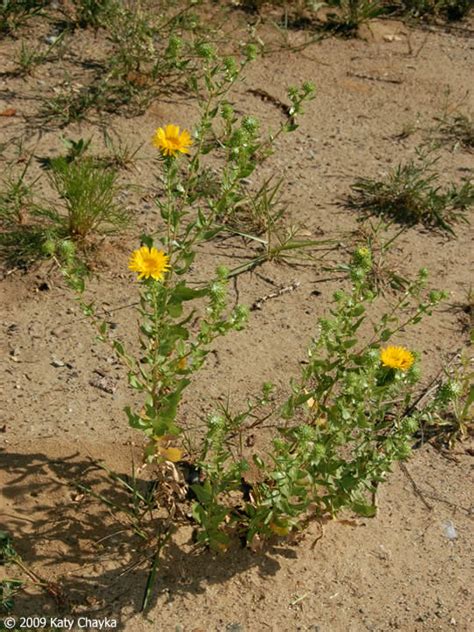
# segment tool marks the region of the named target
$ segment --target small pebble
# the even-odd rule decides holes
[[[444,535],[451,541],[455,540],[458,536],[457,537],[457,532],[452,522],[448,521],[444,523]]]

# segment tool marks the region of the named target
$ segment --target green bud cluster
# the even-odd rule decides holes
[[[252,44],[247,44],[247,45],[244,50],[244,53],[246,57],[247,61],[254,61],[257,57],[258,53],[258,49],[256,45]]]
[[[297,428],[296,432],[297,436],[300,441],[305,442],[313,441],[316,437],[316,433],[314,428],[306,424],[303,424]]]
[[[206,42],[198,42],[195,47],[196,54],[203,59],[210,60],[214,59],[216,55],[215,50],[213,46]]]
[[[167,48],[165,54],[168,57],[174,59],[177,57],[181,49],[182,49],[183,43],[182,39],[175,35],[171,35],[169,39]]]
[[[221,106],[221,115],[223,119],[227,122],[232,122],[233,119],[235,114],[234,109],[230,103],[225,102]]]
[[[238,73],[239,69],[236,61],[234,57],[225,57],[223,60],[223,65],[226,72],[230,78],[234,78]]]
[[[461,384],[457,381],[453,380],[449,380],[441,385],[437,393],[437,398],[441,403],[446,404],[456,399],[460,396],[462,392],[462,388]]]
[[[355,266],[361,267],[364,271],[368,272],[372,267],[372,257],[370,249],[366,247],[360,247],[353,253],[353,262]]]
[[[249,134],[254,135],[256,134],[259,128],[259,122],[255,117],[251,116],[247,116],[243,118],[242,123],[242,128],[249,133]]]
[[[411,417],[407,417],[402,420],[402,431],[408,435],[412,435],[417,431],[419,426],[418,422],[415,418]]]
[[[50,256],[54,256],[56,253],[56,241],[52,239],[48,239],[42,244],[42,249],[45,255]]]

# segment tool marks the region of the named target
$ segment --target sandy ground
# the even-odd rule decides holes
[[[0,525],[12,535],[17,550],[35,573],[58,587],[56,596],[35,589],[17,598],[16,614],[94,613],[115,618],[125,630],[256,632],[262,630],[327,632],[472,630],[472,478],[470,453],[459,445],[448,458],[427,444],[417,451],[403,469],[397,466],[379,495],[379,512],[375,519],[342,520],[311,528],[299,542],[276,541],[260,554],[238,548],[221,557],[192,547],[187,531],[177,534],[165,556],[147,621],[139,613],[148,567],[138,565],[141,542],[106,505],[76,490],[77,480],[107,494],[124,493],[110,487],[97,459],[116,472],[130,473],[132,453],[139,460],[140,437],[129,428],[122,407],[131,400],[122,369],[107,348],[93,341],[93,335],[55,269],[46,263],[27,271],[3,269],[1,316]],[[286,102],[286,87],[309,79],[317,85],[317,98],[309,104],[296,134],[278,139],[275,155],[259,170],[256,179],[272,174],[286,178],[287,223],[303,225],[305,238],[337,239],[344,246],[311,265],[297,267],[273,262],[239,278],[230,295],[249,305],[276,288],[299,281],[299,288],[266,302],[261,310],[252,311],[247,329],[219,341],[208,363],[186,397],[182,418],[197,419],[213,407],[213,401],[229,396],[236,405],[270,379],[281,395],[287,388],[289,376],[296,374],[318,317],[324,314],[333,291],[342,283],[325,269],[348,259],[358,215],[341,204],[356,176],[376,177],[414,154],[415,147],[425,140],[446,105],[473,108],[468,82],[473,63],[473,39],[454,32],[413,30],[398,22],[375,22],[360,40],[329,39],[296,53],[286,49],[264,57],[252,66],[232,97],[238,112],[258,115],[264,128],[275,129],[283,117],[275,100]],[[454,239],[426,229],[409,229],[390,253],[392,266],[408,277],[426,265],[435,286],[449,291],[449,303],[398,342],[415,347],[422,354],[423,384],[427,384],[454,352],[469,344],[462,307],[472,280],[472,228],[465,224]],[[32,127],[30,117],[73,58],[40,66],[31,79],[8,75],[18,41],[0,41],[4,72],[0,79],[0,110],[15,108],[17,116],[0,118],[0,143],[26,134],[28,148],[41,156],[55,154],[61,147],[59,130]],[[133,231],[104,245],[96,261],[100,272],[89,288],[110,310],[135,300],[136,292],[125,263],[141,231],[158,229],[158,216],[145,196],[132,192],[123,198],[135,217]],[[195,105],[184,99],[162,99],[137,118],[111,115],[108,125],[134,146],[143,141],[135,170],[122,173],[122,181],[139,183],[147,192],[153,185],[151,134],[158,125],[171,121],[190,128],[196,119]],[[242,261],[243,244],[237,240],[207,246],[192,274],[199,279],[221,262],[233,266]],[[473,153],[441,145],[439,167],[445,181],[457,181],[473,172]],[[117,334],[132,342],[137,318],[130,308],[112,312]],[[101,133],[92,122],[61,131],[70,138],[92,138],[100,149]],[[71,45],[78,56],[92,47],[93,35],[80,31]],[[111,381],[113,393],[98,389],[97,370]],[[415,131],[403,140],[398,135],[410,124]],[[260,35],[268,41],[277,34],[268,27]],[[297,44],[305,35],[294,31],[288,35]],[[29,36],[43,37],[44,24]],[[237,13],[236,29],[245,17]],[[31,179],[40,167],[32,165]]]

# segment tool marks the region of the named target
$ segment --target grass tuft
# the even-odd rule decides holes
[[[453,184],[443,190],[439,184],[440,176],[434,168],[439,158],[430,158],[426,152],[417,150],[417,159],[398,166],[381,179],[358,178],[352,187],[353,192],[348,201],[350,206],[359,210],[366,214],[372,214],[384,216],[403,224],[412,225],[420,224],[432,228],[438,228],[454,235],[453,225],[461,221],[468,222],[467,211],[474,203],[474,185],[465,179],[459,187]]]

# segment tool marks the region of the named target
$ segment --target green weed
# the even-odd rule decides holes
[[[3,256],[11,266],[15,267],[27,265],[37,258],[45,238],[42,227],[37,225],[33,228],[31,224],[31,214],[36,212],[36,204],[34,200],[33,189],[35,182],[28,183],[26,177],[30,162],[28,162],[18,176],[14,175],[11,170],[4,177],[1,183],[0,196],[0,250]]]
[[[472,9],[472,4],[471,0],[382,0],[387,10],[394,13],[415,18],[443,17],[452,21],[464,19]]]
[[[17,74],[24,75],[31,75],[36,67],[46,62],[54,49],[62,44],[64,37],[64,32],[59,36],[43,51],[41,47],[31,48],[26,41],[22,41],[20,50],[16,58],[16,61],[18,68]]]
[[[21,589],[24,582],[18,579],[8,578],[0,580],[0,614],[10,613],[13,609],[15,596]],[[11,539],[8,533],[4,531],[0,531],[0,566],[5,566],[11,564],[17,558],[17,554],[12,544]]]
[[[474,150],[474,120],[471,114],[456,113],[452,115],[447,115],[441,118],[436,130],[444,141],[453,145],[454,150],[459,147],[472,151]]]
[[[167,92],[186,82],[187,74],[197,69],[193,45],[184,35],[198,33],[198,21],[191,10],[194,4],[191,0],[173,11],[163,5],[158,12],[147,11],[138,3],[123,4],[112,0],[105,3],[87,3],[95,6],[105,36],[112,45],[112,50],[106,61],[88,84],[78,90],[67,78],[60,93],[45,102],[41,116],[49,120],[57,120],[63,125],[86,118],[91,112],[115,112],[122,107],[131,114],[140,114],[160,94]]]
[[[233,538],[242,537],[251,547],[264,538],[288,535],[291,531],[304,529],[311,520],[321,520],[347,507],[364,516],[375,516],[374,494],[378,484],[383,481],[393,462],[409,456],[414,435],[420,424],[420,414],[405,414],[408,404],[414,399],[419,370],[414,354],[403,348],[385,345],[409,324],[415,324],[443,298],[443,292],[431,292],[429,297],[422,298],[427,275],[422,270],[417,280],[409,284],[402,298],[375,324],[373,337],[363,344],[358,331],[368,316],[367,306],[376,298],[366,281],[366,273],[371,267],[371,254],[365,249],[358,249],[349,270],[353,285],[351,290],[335,292],[335,305],[328,318],[320,319],[299,380],[292,380],[290,396],[280,408],[272,404],[272,386],[265,385],[261,396],[240,413],[232,414],[224,407],[208,418],[206,438],[196,465],[202,473],[202,482],[191,485],[196,497],[193,514],[200,527],[197,540],[217,550],[225,550]],[[261,452],[246,449],[247,435],[263,424],[267,428],[273,425],[276,432],[271,448]]]
[[[380,0],[329,0],[327,5],[337,10],[328,14],[327,20],[323,25],[324,29],[343,35],[351,35],[357,32],[360,25],[381,15],[384,11]]]
[[[37,259],[46,256],[52,256],[71,262],[77,255],[77,246],[84,250],[94,235],[116,233],[128,226],[129,216],[116,202],[118,190],[116,171],[99,159],[84,155],[90,142],[82,139],[75,141],[66,139],[65,144],[68,150],[66,155],[41,160],[46,171],[57,198],[53,200],[38,200],[32,191],[39,177],[32,183],[27,183],[26,178],[29,162],[18,177],[9,176],[3,180],[3,189],[0,193],[0,245],[4,258],[15,267],[27,267]]]
[[[9,34],[14,32],[29,21],[33,17],[41,14],[43,8],[48,4],[47,0],[3,0],[0,4],[0,34]]]
[[[44,101],[44,106],[40,114],[39,118],[49,121],[58,121],[62,127],[74,122],[84,120],[93,108],[100,109],[103,105],[107,87],[106,82],[94,82],[87,86],[76,89],[70,81],[66,80],[62,87],[60,92]]]
[[[372,290],[378,294],[383,294],[389,289],[395,291],[401,291],[405,290],[409,283],[408,279],[402,275],[390,261],[390,252],[397,240],[407,228],[405,227],[400,228],[395,234],[389,235],[389,230],[391,227],[391,223],[387,223],[383,219],[376,222],[369,219],[363,222],[354,234],[354,241],[362,247],[366,247],[371,253],[372,259],[372,265],[370,269],[367,273],[367,280]]]
[[[386,345],[430,312],[446,296],[441,292],[425,290],[427,273],[423,269],[415,281],[408,283],[396,304],[373,325],[373,334],[368,340],[361,337],[358,330],[368,318],[368,306],[377,298],[367,278],[373,265],[371,250],[358,247],[347,270],[352,289],[337,291],[330,317],[320,320],[299,380],[292,380],[287,400],[276,408],[269,385],[238,414],[222,408],[208,419],[203,434],[191,435],[180,417],[182,397],[205,362],[214,340],[246,326],[249,310],[240,304],[228,309],[227,290],[230,278],[242,270],[218,266],[214,275],[196,286],[187,282],[190,266],[198,268],[198,245],[228,230],[224,219],[238,218],[235,210],[242,207],[242,182],[257,171],[260,148],[271,154],[272,144],[261,138],[258,122],[252,117],[236,118],[226,96],[243,68],[233,58],[219,60],[215,51],[208,46],[199,50],[204,62],[206,98],[201,97],[201,118],[193,135],[173,124],[157,129],[153,141],[160,154],[162,193],[156,201],[164,226],[157,233],[158,247],[150,235],[141,235],[141,246],[132,253],[128,268],[139,276],[139,348],[134,349],[110,334],[108,323],[99,317],[95,303],[84,301],[85,279],[66,266],[64,272],[84,311],[94,321],[100,340],[109,343],[128,371],[128,383],[143,399],[138,405],[124,408],[130,425],[146,436],[145,459],[170,491],[165,505],[180,506],[192,496],[192,514],[197,526],[196,541],[223,552],[239,537],[252,547],[257,541],[304,528],[311,519],[321,520],[347,507],[367,517],[376,513],[372,495],[394,461],[408,457],[413,436],[419,425],[418,415],[405,416],[419,377],[416,355],[404,347]],[[292,231],[265,244],[262,259],[290,257],[313,242],[300,243]],[[271,448],[264,453],[244,450],[246,433],[264,422],[276,429]],[[212,191],[200,188],[203,156],[213,151],[225,159],[214,175]],[[295,130],[302,103],[313,95],[312,87],[290,90],[295,111],[283,131]],[[154,580],[159,556],[158,552],[147,583],[147,595]],[[252,463],[258,469],[257,477],[246,478]],[[174,511],[174,524],[179,524],[186,513]],[[272,192],[267,182],[260,191]],[[242,264],[245,270],[259,261]]]
[[[78,25],[82,28],[87,28],[89,27],[97,29],[105,24],[107,18],[108,12],[114,8],[117,3],[116,0],[72,0],[76,11],[76,15],[75,19]]]
[[[417,151],[417,159],[399,165],[380,180],[364,178],[358,178],[352,188],[353,193],[349,199],[349,205],[365,213],[377,214],[394,219],[398,222],[410,225],[422,224],[428,227],[436,227],[454,235],[453,225],[461,221],[467,222],[467,210],[472,206],[474,199],[474,185],[466,180],[458,187],[453,184],[443,190],[439,183],[440,177],[434,168],[439,158],[430,158],[426,152]]]
[[[115,200],[117,192],[117,175],[115,171],[102,167],[94,158],[85,157],[80,160],[69,162],[65,160],[57,160],[53,163],[50,178],[51,182],[64,204],[65,212],[57,211],[50,217],[60,226],[64,226],[65,234],[76,241],[82,241],[95,232],[110,234],[121,230],[128,224],[128,215],[118,207]]]
[[[456,442],[465,439],[474,434],[474,369],[473,360],[465,350],[459,356],[456,364],[453,368],[445,370],[445,374],[439,382],[430,402],[424,407],[422,419],[423,422],[420,435],[423,440],[432,440],[435,444],[452,448]]]

